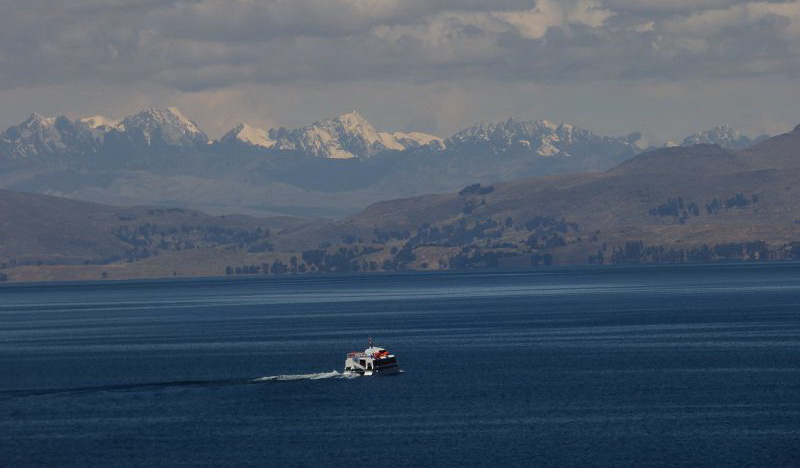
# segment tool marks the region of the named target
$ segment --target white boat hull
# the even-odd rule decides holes
[[[395,375],[400,373],[401,371],[399,367],[393,367],[391,368],[375,370],[345,370],[344,374],[364,376],[382,376]]]
[[[369,343],[369,347],[362,352],[355,352],[349,353],[345,362],[344,370],[344,374],[369,376],[378,375],[392,375],[400,372],[400,368],[394,355],[389,353],[386,349],[375,346],[370,338]]]

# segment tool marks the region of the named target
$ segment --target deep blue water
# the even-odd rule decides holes
[[[0,467],[169,466],[555,466],[800,466],[800,264],[774,264],[534,270],[527,272],[353,276],[32,285],[0,286]],[[396,377],[308,379],[301,376],[341,370],[346,352],[365,347],[368,336],[396,353],[405,373]],[[298,380],[261,379],[284,375]]]

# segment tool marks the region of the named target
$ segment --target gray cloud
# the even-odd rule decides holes
[[[0,18],[0,91],[42,87],[68,89],[93,84],[108,89],[129,87],[158,89],[163,96],[173,90],[176,96],[267,86],[296,90],[324,86],[359,84],[369,89],[460,83],[483,83],[487,89],[509,83],[555,86],[603,81],[641,85],[653,82],[690,83],[705,80],[795,77],[800,66],[800,1],[696,0],[151,0],[74,0],[66,3],[49,0],[6,0]]]
[[[660,77],[668,70],[671,75],[716,76],[721,61],[726,74],[776,73],[793,71],[798,57],[800,2],[747,2],[732,0],[672,1],[591,0],[485,1],[467,0],[282,0],[264,1],[238,0],[101,2],[94,0],[61,3],[13,0],[0,21],[1,87],[80,80],[152,81],[186,90],[223,87],[245,82],[267,82],[384,79],[441,80],[460,75],[505,79],[537,80]],[[776,61],[761,68],[750,62]]]

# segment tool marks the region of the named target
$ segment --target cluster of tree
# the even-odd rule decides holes
[[[558,219],[551,216],[538,216],[528,220],[524,224],[525,229],[528,231],[542,232],[546,233],[553,232],[558,232],[564,234],[570,231],[578,232],[579,228],[579,224],[572,222],[567,222],[564,218]]]
[[[732,208],[742,208],[755,203],[759,202],[759,197],[755,194],[748,197],[741,193],[738,193],[734,196],[724,200],[714,199],[705,205],[708,214],[716,214],[722,210],[726,210]]]
[[[287,264],[279,259],[269,263],[234,266],[226,266],[225,275],[271,275],[300,274],[321,272],[328,273],[338,273],[386,270],[386,271],[402,269],[415,260],[411,248],[392,249],[393,258],[386,260],[379,264],[376,260],[365,260],[365,256],[383,250],[370,246],[363,247],[356,246],[348,248],[344,247],[333,249],[322,248],[303,251],[299,258],[293,255]]]
[[[379,243],[386,243],[393,240],[402,240],[409,239],[411,235],[410,231],[406,230],[400,230],[382,231],[375,229],[374,231],[375,241]]]
[[[548,265],[553,263],[552,254],[535,252],[564,246],[568,244],[567,233],[579,231],[579,224],[549,216],[539,216],[527,220],[516,227],[512,216],[500,221],[490,218],[471,222],[463,217],[453,223],[441,226],[422,225],[414,235],[408,239],[401,251],[393,252],[393,263],[385,265],[383,269],[402,269],[414,260],[413,249],[424,246],[461,247],[460,251],[449,260],[449,268],[469,268],[497,266],[502,258],[532,254],[530,265]],[[513,229],[531,233],[523,244],[503,240],[504,234]]]
[[[523,224],[526,231],[533,233],[525,240],[525,244],[529,249],[538,250],[555,248],[564,246],[568,244],[565,234],[571,231],[576,233],[579,229],[578,223],[568,222],[564,219],[557,219],[553,217],[545,216],[540,216],[528,220]]]
[[[701,212],[699,205],[694,201],[686,202],[680,197],[675,198],[668,198],[666,202],[648,210],[648,213],[653,216],[668,217],[675,217],[682,224],[691,216],[700,216]],[[749,198],[740,192],[735,195],[726,199],[718,199],[716,198],[705,204],[705,210],[707,214],[712,215],[731,208],[741,208],[752,204],[758,202],[758,195],[752,195]]]
[[[492,186],[483,187],[480,183],[476,183],[465,187],[459,192],[459,196],[476,195],[485,195],[494,192],[495,188]]]
[[[556,233],[552,233],[548,235],[541,235],[535,234],[531,235],[526,239],[525,244],[530,248],[539,250],[560,247],[567,245],[565,237]]]
[[[520,255],[515,253],[501,251],[487,250],[482,249],[476,246],[464,246],[457,254],[450,258],[449,265],[450,269],[492,268],[498,267],[500,260],[505,257]]]
[[[225,275],[274,275],[297,274],[302,274],[308,272],[308,268],[306,264],[298,262],[297,256],[292,256],[288,265],[277,259],[270,263],[262,263],[261,265],[253,264],[233,267],[228,265],[225,269]]]
[[[122,241],[132,246],[124,255],[129,262],[155,255],[160,251],[177,251],[209,246],[234,246],[238,248],[246,248],[251,252],[272,251],[272,244],[267,240],[270,236],[270,229],[259,227],[252,229],[237,229],[218,226],[196,226],[182,225],[178,227],[157,225],[152,223],[146,223],[136,226],[121,226],[111,231],[113,235]]]
[[[770,250],[765,242],[757,241],[738,243],[727,243],[710,246],[705,244],[691,249],[678,249],[665,247],[661,245],[650,246],[641,241],[629,241],[622,245],[612,250],[611,259],[615,264],[666,263],[693,263],[742,260],[750,261],[757,260],[766,260],[777,257],[776,252]],[[596,256],[590,257],[590,263],[595,262],[601,263],[602,251]],[[800,254],[800,247],[797,253]]]
[[[160,253],[158,249],[149,249],[137,246],[132,249],[127,249],[124,255],[125,262],[131,263],[135,261],[148,258],[152,256],[156,256]]]
[[[683,221],[691,215],[694,216],[700,216],[700,211],[699,206],[694,202],[685,203],[681,196],[677,198],[668,198],[667,202],[649,210],[649,214],[653,216],[668,217],[676,217]]]
[[[442,226],[432,226],[427,223],[420,227],[414,236],[409,239],[406,245],[410,245],[414,248],[425,245],[435,245],[451,247],[467,244],[479,239],[493,239],[500,238],[504,229],[504,225],[492,219],[478,220],[474,224],[470,223],[465,219],[461,218],[455,223]]]
[[[342,272],[373,271],[379,269],[379,265],[374,261],[368,262],[359,258],[381,250],[382,249],[370,246],[362,247],[355,246],[351,247],[340,247],[334,250],[324,249],[315,249],[303,251],[301,255],[302,259],[309,267],[309,271],[322,272]]]

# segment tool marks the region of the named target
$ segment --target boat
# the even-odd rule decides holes
[[[368,338],[368,347],[362,352],[351,352],[346,355],[344,374],[353,374],[366,376],[379,375],[390,375],[399,373],[400,369],[395,356],[385,349],[374,344],[372,338]]]

